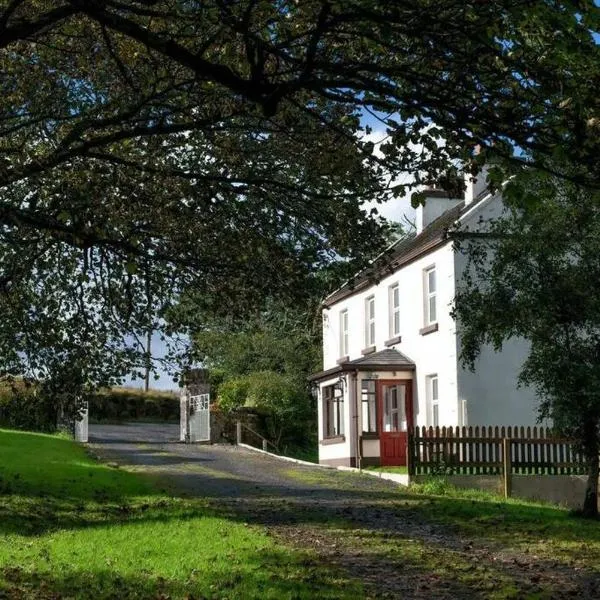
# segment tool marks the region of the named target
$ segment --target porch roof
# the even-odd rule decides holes
[[[381,351],[372,353],[354,360],[345,362],[333,368],[313,374],[308,379],[314,382],[320,381],[344,372],[355,371],[385,371],[410,370],[415,370],[416,367],[414,362],[397,350],[388,348]]]

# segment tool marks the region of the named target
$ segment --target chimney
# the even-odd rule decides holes
[[[460,198],[450,198],[446,191],[437,189],[424,189],[423,193],[425,197],[424,204],[419,205],[416,209],[416,233],[419,234],[430,224],[444,213],[458,205],[464,199]]]
[[[472,202],[488,189],[487,176],[488,171],[485,165],[480,172],[476,175],[465,174],[465,205],[468,205]]]

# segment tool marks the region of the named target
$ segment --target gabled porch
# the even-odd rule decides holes
[[[414,383],[415,363],[397,350],[387,349],[378,352],[373,352],[357,359],[342,362],[335,367],[315,374],[311,378],[318,391],[319,427],[319,463],[335,466],[346,466],[359,467],[381,465],[406,465],[407,431],[414,423],[415,412]]]

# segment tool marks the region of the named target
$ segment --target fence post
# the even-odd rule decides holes
[[[413,476],[414,474],[413,448],[414,444],[414,430],[413,426],[408,428],[407,443],[407,471],[409,476]]]
[[[262,442],[262,448],[265,453],[268,449],[267,447],[268,443],[266,439],[263,439]]]
[[[242,424],[240,420],[239,419],[236,423],[236,443],[241,445],[242,441]]]
[[[511,441],[511,439],[506,437],[502,439],[503,447],[503,470],[504,488],[504,492],[505,498],[509,498],[511,495],[512,473]]]

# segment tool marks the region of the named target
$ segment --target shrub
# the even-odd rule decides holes
[[[14,380],[0,382],[0,426],[16,429],[50,432],[56,431],[58,418],[58,405],[47,397],[40,393],[39,386],[19,379]]]
[[[94,421],[113,421],[148,420],[178,421],[180,416],[180,406],[179,397],[176,393],[153,391],[146,392],[142,390],[131,388],[113,388],[101,390],[90,398],[90,419]]]

